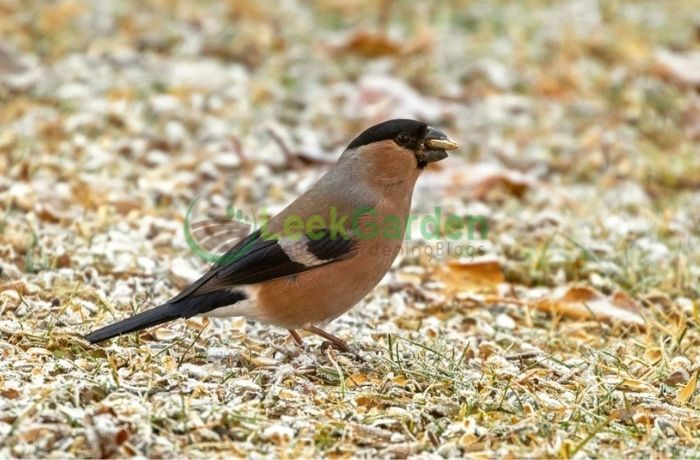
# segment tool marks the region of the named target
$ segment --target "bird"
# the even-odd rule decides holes
[[[286,329],[299,347],[305,344],[297,330],[304,330],[322,337],[341,351],[352,350],[345,341],[325,331],[323,327],[352,308],[376,286],[390,269],[402,246],[416,181],[428,164],[442,160],[458,146],[448,135],[424,122],[410,119],[392,119],[367,128],[351,141],[339,158],[315,184],[265,224],[235,244],[216,261],[205,274],[165,303],[89,333],[83,337],[91,343],[98,343],[125,334],[152,327],[181,318],[204,316],[224,318],[238,316]],[[383,227],[382,222],[393,222]]]

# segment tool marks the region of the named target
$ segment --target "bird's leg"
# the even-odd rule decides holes
[[[302,339],[297,332],[293,329],[288,329],[289,332],[291,336],[297,344],[299,347],[303,348],[304,344],[303,340]]]
[[[339,350],[345,352],[351,352],[351,348],[346,342],[339,338],[333,335],[328,333],[317,327],[312,325],[304,329],[307,331],[320,336],[324,338],[330,342]]]

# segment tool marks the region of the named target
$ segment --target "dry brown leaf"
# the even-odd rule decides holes
[[[429,50],[433,45],[433,38],[432,33],[428,30],[421,30],[413,40],[407,41],[401,41],[390,37],[386,34],[382,32],[372,31],[365,29],[358,29],[342,40],[342,41],[329,49],[336,54],[357,54],[365,57],[374,58],[385,56],[408,55]]]
[[[17,389],[13,388],[8,388],[0,390],[0,395],[4,398],[11,399],[15,399],[19,397],[20,393]]]
[[[82,180],[78,180],[71,184],[72,192],[72,196],[76,198],[79,204],[87,210],[93,210],[98,208],[103,203],[104,199],[103,200],[104,192],[96,190],[95,184],[90,184]]]
[[[66,213],[62,213],[58,211],[55,207],[48,203],[37,203],[35,206],[35,212],[37,216],[40,219],[46,222],[54,223],[58,223],[62,220],[67,220],[71,217]]]
[[[417,185],[421,188],[434,190],[448,196],[462,196],[466,195],[481,200],[487,200],[494,194],[500,193],[521,197],[530,189],[536,185],[537,181],[520,172],[511,170],[490,163],[471,164],[461,158],[455,156],[451,156],[439,164],[433,166],[425,171],[422,181]]]
[[[345,381],[345,385],[347,388],[351,388],[360,386],[370,381],[370,377],[366,374],[362,373],[357,373],[347,377]]]
[[[623,380],[619,383],[619,387],[626,390],[642,392],[646,392],[653,391],[653,387],[647,383],[643,381],[635,379],[628,378]]]
[[[162,341],[168,341],[173,340],[181,336],[181,334],[164,327],[162,328],[158,328],[153,331],[153,335],[155,336],[157,340]]]
[[[161,359],[161,363],[166,371],[170,373],[175,372],[177,369],[177,363],[173,357],[169,355],[164,355]]]
[[[47,439],[50,435],[50,429],[46,426],[38,426],[31,428],[26,431],[22,434],[22,440],[29,443],[34,443],[41,439]]]
[[[688,373],[685,369],[677,369],[668,376],[664,381],[665,384],[673,386],[685,383],[689,381],[690,377]]]
[[[142,208],[143,202],[140,200],[132,198],[121,198],[119,199],[110,200],[110,204],[114,206],[118,214],[122,215],[126,215],[133,210],[137,210]]]
[[[386,403],[384,399],[377,395],[371,394],[362,394],[355,398],[356,405],[362,406],[368,409],[375,408],[382,409],[386,407]]]
[[[27,289],[26,284],[22,281],[17,281],[9,283],[0,286],[0,293],[4,293],[7,292],[9,296],[16,298],[19,300],[19,296],[26,295]],[[12,291],[13,292],[19,295],[15,295],[11,294]]]
[[[499,189],[519,198],[522,197],[529,187],[524,181],[514,180],[513,176],[509,175],[494,175],[482,179],[479,183],[475,184],[472,194],[476,199],[482,200],[487,198],[493,189]]]
[[[564,293],[552,298],[541,299],[534,304],[537,309],[577,319],[595,319],[612,323],[618,322],[644,328],[646,323],[640,313],[638,304],[624,293],[617,293],[611,297],[606,297],[601,293],[589,287],[570,287]]]
[[[610,417],[615,420],[620,421],[627,422],[631,420],[634,413],[634,409],[620,408],[615,408],[610,411]]]
[[[260,367],[272,367],[279,366],[279,361],[275,360],[275,359],[263,356],[256,356],[258,357],[254,357],[251,361],[255,366]]]
[[[662,358],[663,354],[660,348],[656,347],[652,348],[648,348],[645,352],[644,357],[647,363],[652,364],[656,363],[658,361]]]
[[[207,317],[191,317],[186,320],[187,326],[194,329],[198,331],[202,330],[210,324],[211,320]]]
[[[493,290],[497,284],[504,282],[504,276],[500,260],[493,258],[476,258],[471,260],[467,259],[460,259],[450,261],[444,265],[439,266],[434,274],[436,278],[445,284],[445,289],[452,294],[467,290]]]
[[[688,382],[678,393],[676,398],[679,403],[686,404],[690,399],[695,391],[696,387],[697,387],[698,371],[696,371],[693,376]]]
[[[558,67],[542,69],[542,73],[536,81],[535,87],[540,94],[553,98],[565,99],[579,91],[582,86],[581,78],[567,67],[564,68]]]
[[[362,55],[368,57],[377,57],[389,55],[396,55],[400,53],[402,47],[400,43],[381,33],[361,29],[354,32],[342,43],[335,47],[334,51],[341,53],[353,53]]]

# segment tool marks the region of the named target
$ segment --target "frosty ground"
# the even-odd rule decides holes
[[[696,6],[693,1],[437,2],[433,5],[396,1],[240,2],[8,1],[0,5],[0,356],[0,457],[176,456],[325,457],[489,456],[567,457],[700,456],[698,293],[700,249],[700,82]],[[187,320],[92,347],[80,338],[87,331],[168,299],[207,268],[184,239],[184,215],[197,197],[206,213],[223,214],[229,208],[275,213],[311,185],[328,167],[353,135],[375,122],[394,117],[421,118],[441,127],[462,145],[459,152],[421,177],[413,203],[418,216],[438,207],[459,216],[484,216],[488,221],[488,238],[459,240],[478,249],[476,257],[457,258],[434,251],[439,242],[414,235],[389,275],[365,301],[329,327],[359,350],[364,361],[321,345],[320,339],[307,336],[308,348],[298,350],[284,331],[241,320]]]

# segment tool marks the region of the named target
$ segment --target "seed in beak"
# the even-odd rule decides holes
[[[444,137],[446,138],[430,138],[425,140],[424,144],[427,148],[431,149],[448,150],[454,150],[458,148],[458,144],[450,138]]]

